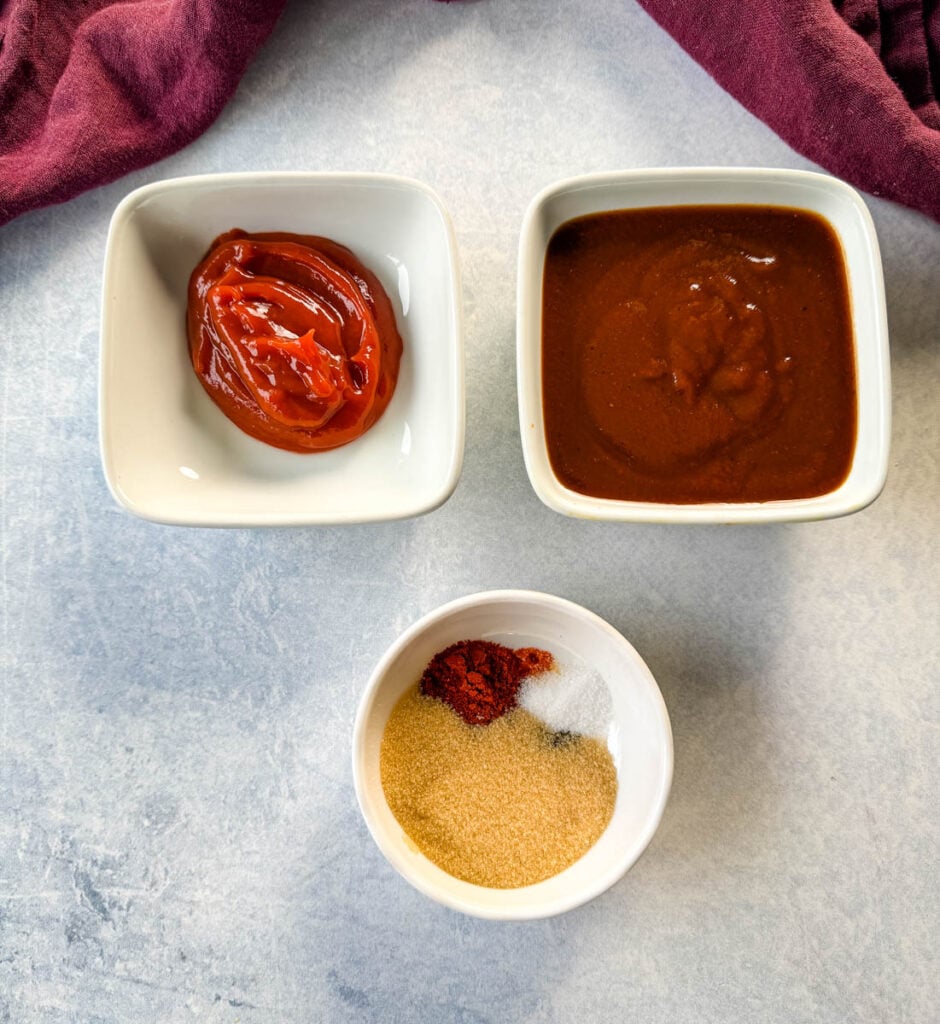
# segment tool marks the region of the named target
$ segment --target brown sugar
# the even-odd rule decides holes
[[[433,862],[452,875],[472,883],[493,888],[514,888],[536,883],[561,872],[585,854],[602,834],[612,816],[617,787],[616,771],[609,750],[597,740],[570,733],[554,733],[528,712],[518,707],[485,726],[469,726],[445,703],[422,695],[415,685],[397,702],[384,731],[380,759],[382,784],[388,804],[409,839]]]

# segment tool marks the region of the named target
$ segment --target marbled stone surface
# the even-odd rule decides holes
[[[518,435],[514,372],[515,253],[522,214],[533,193],[561,175],[622,167],[695,164],[808,165],[720,90],[632,3],[489,0],[445,5],[416,0],[295,1],[219,121],[185,152],[63,206],[28,215],[0,230],[2,409],[2,692],[0,696],[0,1021],[21,1024],[404,1022],[785,1022],[789,1024],[938,1020],[938,538],[940,522],[940,226],[902,209],[870,199],[883,247],[890,315],[895,411],[890,477],[884,494],[869,510],[838,522],[748,529],[609,526],[567,520],[542,507],[527,482]],[[133,186],[182,173],[265,168],[392,171],[421,178],[439,192],[456,221],[464,283],[468,434],[463,476],[453,499],[417,521],[349,528],[211,531],[158,527],[122,513],[106,492],[96,444],[97,348],[102,257],[110,212]],[[604,897],[559,919],[519,926],[476,921],[438,907],[413,890],[388,867],[360,821],[351,784],[350,734],[357,701],[372,665],[405,625],[448,598],[492,587],[535,587],[580,601],[617,625],[649,661],[671,711],[677,752],[674,788],[660,831],[639,864]]]

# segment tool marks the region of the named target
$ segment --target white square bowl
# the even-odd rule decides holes
[[[103,467],[110,490],[121,506],[144,518],[173,525],[230,526],[341,524],[406,518],[432,510],[449,498],[459,478],[464,447],[464,386],[456,244],[450,219],[437,195],[420,182],[389,175],[268,172],[208,175],[157,182],[134,191],[121,202],[113,215],[106,249],[102,306],[99,415]],[[405,348],[395,395],[381,418],[360,439],[332,451],[298,454],[274,448],[243,433],[218,409],[204,391],[191,366],[186,329],[187,288],[190,275],[217,236],[235,227],[251,232],[282,231],[327,236],[349,247],[378,276],[392,303]]]
[[[521,433],[526,467],[534,490],[547,506],[566,515],[595,520],[670,523],[753,523],[828,519],[858,511],[873,501],[882,490],[887,472],[890,437],[890,372],[887,322],[880,251],[871,216],[858,192],[838,179],[817,173],[783,169],[735,168],[677,168],[639,170],[589,175],[560,181],[535,196],[524,218],[520,242],[517,295],[517,375]],[[575,218],[601,212],[649,207],[759,205],[807,210],[822,216],[835,231],[844,254],[848,281],[857,388],[857,435],[853,460],[846,480],[835,490],[817,497],[763,502],[676,504],[595,498],[564,487],[552,469],[545,436],[542,400],[542,281],[547,245],[558,227]]]

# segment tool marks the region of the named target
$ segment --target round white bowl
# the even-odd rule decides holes
[[[673,765],[672,737],[668,714],[657,684],[642,659],[622,635],[595,614],[565,599],[531,591],[492,591],[467,596],[434,610],[406,630],[382,657],[369,680],[358,709],[353,736],[353,775],[358,803],[373,838],[393,867],[418,890],[445,906],[478,917],[507,920],[537,919],[568,911],[598,896],[620,879],[641,855],[658,827],[670,789]],[[380,774],[380,750],[383,733],[391,711],[404,692],[417,682],[432,656],[452,643],[465,639],[484,639],[514,647],[536,646],[550,651],[561,664],[577,660],[597,671],[610,689],[613,720],[606,740],[618,774],[618,791],[612,818],[599,840],[583,857],[560,874],[536,884],[514,889],[486,888],[457,879],[433,864],[409,842],[385,800]]]

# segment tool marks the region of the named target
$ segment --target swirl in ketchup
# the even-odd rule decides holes
[[[188,304],[188,334],[193,367],[207,393],[228,418],[249,435],[278,448],[299,452],[322,451],[342,446],[358,438],[380,418],[394,393],[403,346],[390,301],[378,280],[349,249],[325,237],[278,232],[249,234],[236,228],[218,237],[190,278]]]

